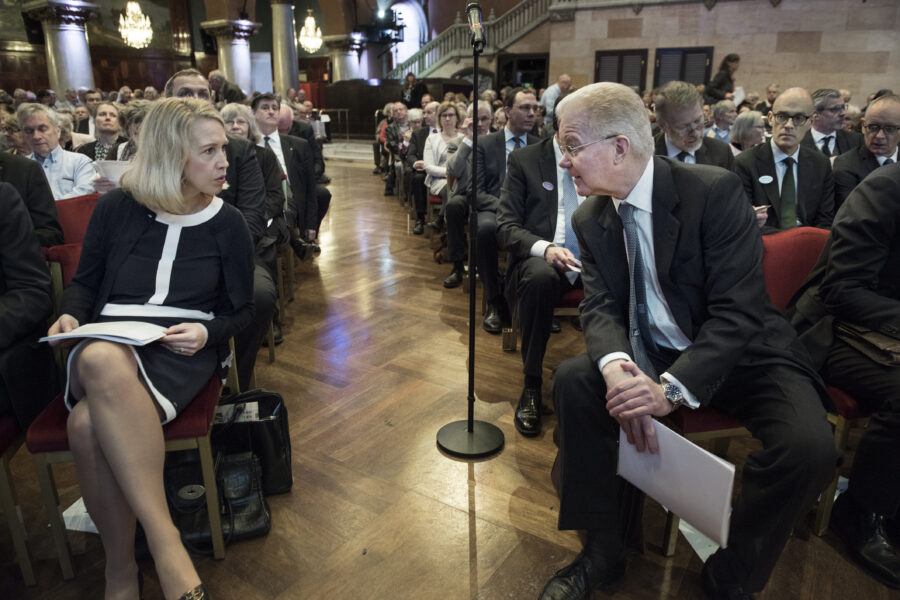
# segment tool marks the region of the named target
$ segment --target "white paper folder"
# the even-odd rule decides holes
[[[653,421],[659,443],[658,454],[651,454],[647,451],[640,453],[628,442],[624,431],[620,431],[618,474],[717,543],[722,547],[726,546],[728,537],[735,466],[718,457],[657,422]]]

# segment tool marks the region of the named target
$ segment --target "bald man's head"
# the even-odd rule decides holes
[[[802,88],[789,88],[776,98],[769,116],[769,121],[772,128],[772,138],[775,144],[784,152],[789,155],[794,153],[805,135],[811,127],[811,119],[814,111],[813,100],[808,91]]]

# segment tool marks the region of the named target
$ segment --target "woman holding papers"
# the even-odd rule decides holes
[[[208,597],[168,512],[163,485],[164,444],[161,425],[171,420],[199,393],[212,375],[225,371],[228,338],[252,320],[253,247],[242,214],[216,196],[225,185],[227,139],[222,118],[207,102],[171,99],[159,102],[150,109],[141,129],[141,144],[129,170],[122,177],[121,188],[101,196],[88,227],[77,274],[64,296],[60,318],[50,327],[50,335],[70,331],[85,322],[146,321],[167,327],[160,342],[139,347],[92,339],[82,341],[71,353],[67,367],[66,402],[72,408],[67,427],[85,503],[100,533],[106,554],[106,598],[135,598],[138,594],[138,570],[133,551],[136,518],[142,523],[166,599]]]

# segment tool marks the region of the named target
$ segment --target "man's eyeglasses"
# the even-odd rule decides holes
[[[620,134],[612,134],[612,135],[580,145],[576,146],[560,145],[560,148],[564,156],[568,157],[571,160],[575,158],[581,149],[591,145],[609,140],[617,137]]]
[[[833,115],[836,115],[846,109],[846,104],[841,104],[828,108],[822,108],[818,109],[819,112],[823,112],[827,111]]]
[[[675,133],[681,137],[687,136],[696,131],[700,131],[702,132],[705,126],[705,119],[702,115],[689,124],[674,129]]]
[[[873,135],[877,135],[880,131],[884,132],[886,136],[891,136],[895,134],[900,130],[900,126],[885,125],[873,124],[868,124],[864,126],[866,132]]]
[[[792,114],[781,112],[774,114],[774,120],[780,125],[785,125],[790,119],[795,127],[802,127],[810,120],[811,116],[800,113],[796,114]]]

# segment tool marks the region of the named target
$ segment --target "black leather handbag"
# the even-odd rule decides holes
[[[291,450],[287,410],[281,395],[261,389],[238,393],[220,399],[211,437],[214,452],[221,452],[226,455],[242,452],[251,452],[259,458],[262,470],[262,490],[265,495],[281,494],[290,491],[293,481],[292,477]]]
[[[264,536],[271,529],[271,512],[262,492],[260,461],[250,452],[218,456],[216,462],[216,477],[219,500],[219,509],[225,543]],[[164,472],[167,497],[174,523],[181,533],[182,540],[188,550],[197,554],[212,554],[211,534],[199,458],[196,450],[168,453]]]

